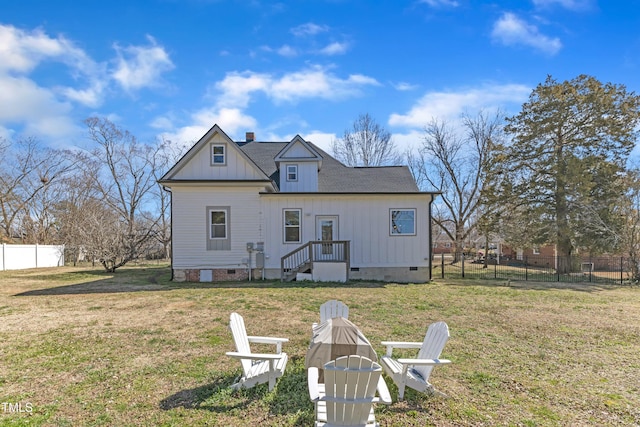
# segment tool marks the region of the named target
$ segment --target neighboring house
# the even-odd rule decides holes
[[[287,142],[256,142],[248,131],[246,142],[233,142],[216,124],[158,181],[172,193],[172,268],[174,281],[210,281],[264,278],[330,280],[364,279],[406,282],[422,282],[430,280],[430,218],[431,202],[438,193],[420,192],[408,168],[404,166],[376,167],[347,167],[311,143],[298,136]]]

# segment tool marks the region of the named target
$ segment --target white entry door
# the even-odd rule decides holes
[[[316,240],[329,241],[338,240],[338,216],[316,216]],[[315,254],[318,255],[323,255],[327,258],[330,258],[334,251],[333,244],[323,244],[321,250],[321,254]]]

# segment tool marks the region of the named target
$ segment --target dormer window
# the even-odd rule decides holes
[[[226,148],[224,144],[211,144],[211,165],[213,166],[226,165]]]
[[[296,165],[287,165],[286,168],[286,176],[287,181],[297,181],[298,179],[298,166]]]

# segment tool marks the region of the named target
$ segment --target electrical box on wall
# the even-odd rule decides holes
[[[253,251],[254,247],[254,243],[252,242],[247,242],[246,247],[248,252],[249,251]]]
[[[256,250],[260,252],[263,252],[264,250],[264,242],[257,242],[256,245]]]
[[[265,264],[265,257],[264,252],[258,252],[256,255],[256,268],[264,268]]]

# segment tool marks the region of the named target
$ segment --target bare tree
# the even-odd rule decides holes
[[[90,139],[97,144],[97,148],[90,153],[85,162],[87,175],[92,176],[95,189],[108,211],[104,211],[104,216],[101,221],[105,226],[96,229],[93,249],[107,271],[112,272],[129,262],[138,258],[141,249],[153,235],[155,224],[144,220],[143,214],[152,190],[156,184],[153,174],[153,166],[152,161],[153,149],[149,146],[140,143],[129,133],[120,129],[109,120],[92,117],[86,120]]]
[[[339,160],[347,166],[370,166],[393,165],[400,163],[401,157],[398,153],[390,133],[380,125],[368,114],[361,114],[354,122],[352,128],[345,131],[342,139],[337,140],[332,143],[332,152],[335,158]]]
[[[76,164],[65,152],[43,147],[34,138],[6,141],[0,144],[0,220],[0,227],[2,231],[9,239],[17,236],[35,243],[49,243],[48,235],[54,220],[49,214],[48,210],[53,197],[60,194],[54,189],[60,179],[74,169]]]
[[[443,121],[434,120],[426,126],[424,140],[417,154],[413,153],[407,154],[409,166],[420,188],[438,191],[442,193],[434,204],[433,222],[454,242],[456,254],[463,253],[465,241],[478,224],[478,219],[484,214],[480,210],[482,189],[490,166],[488,162],[490,152],[496,139],[501,138],[502,122],[498,111],[492,117],[481,111],[475,118],[464,114],[461,129],[457,130]]]
[[[156,217],[156,230],[154,234],[154,239],[163,247],[164,258],[171,258],[171,194],[163,185],[157,184],[151,191],[156,202],[156,208],[154,214]],[[156,183],[172,165],[176,163],[183,153],[184,148],[178,147],[170,141],[162,140],[156,147],[152,157],[153,164],[152,169]]]

